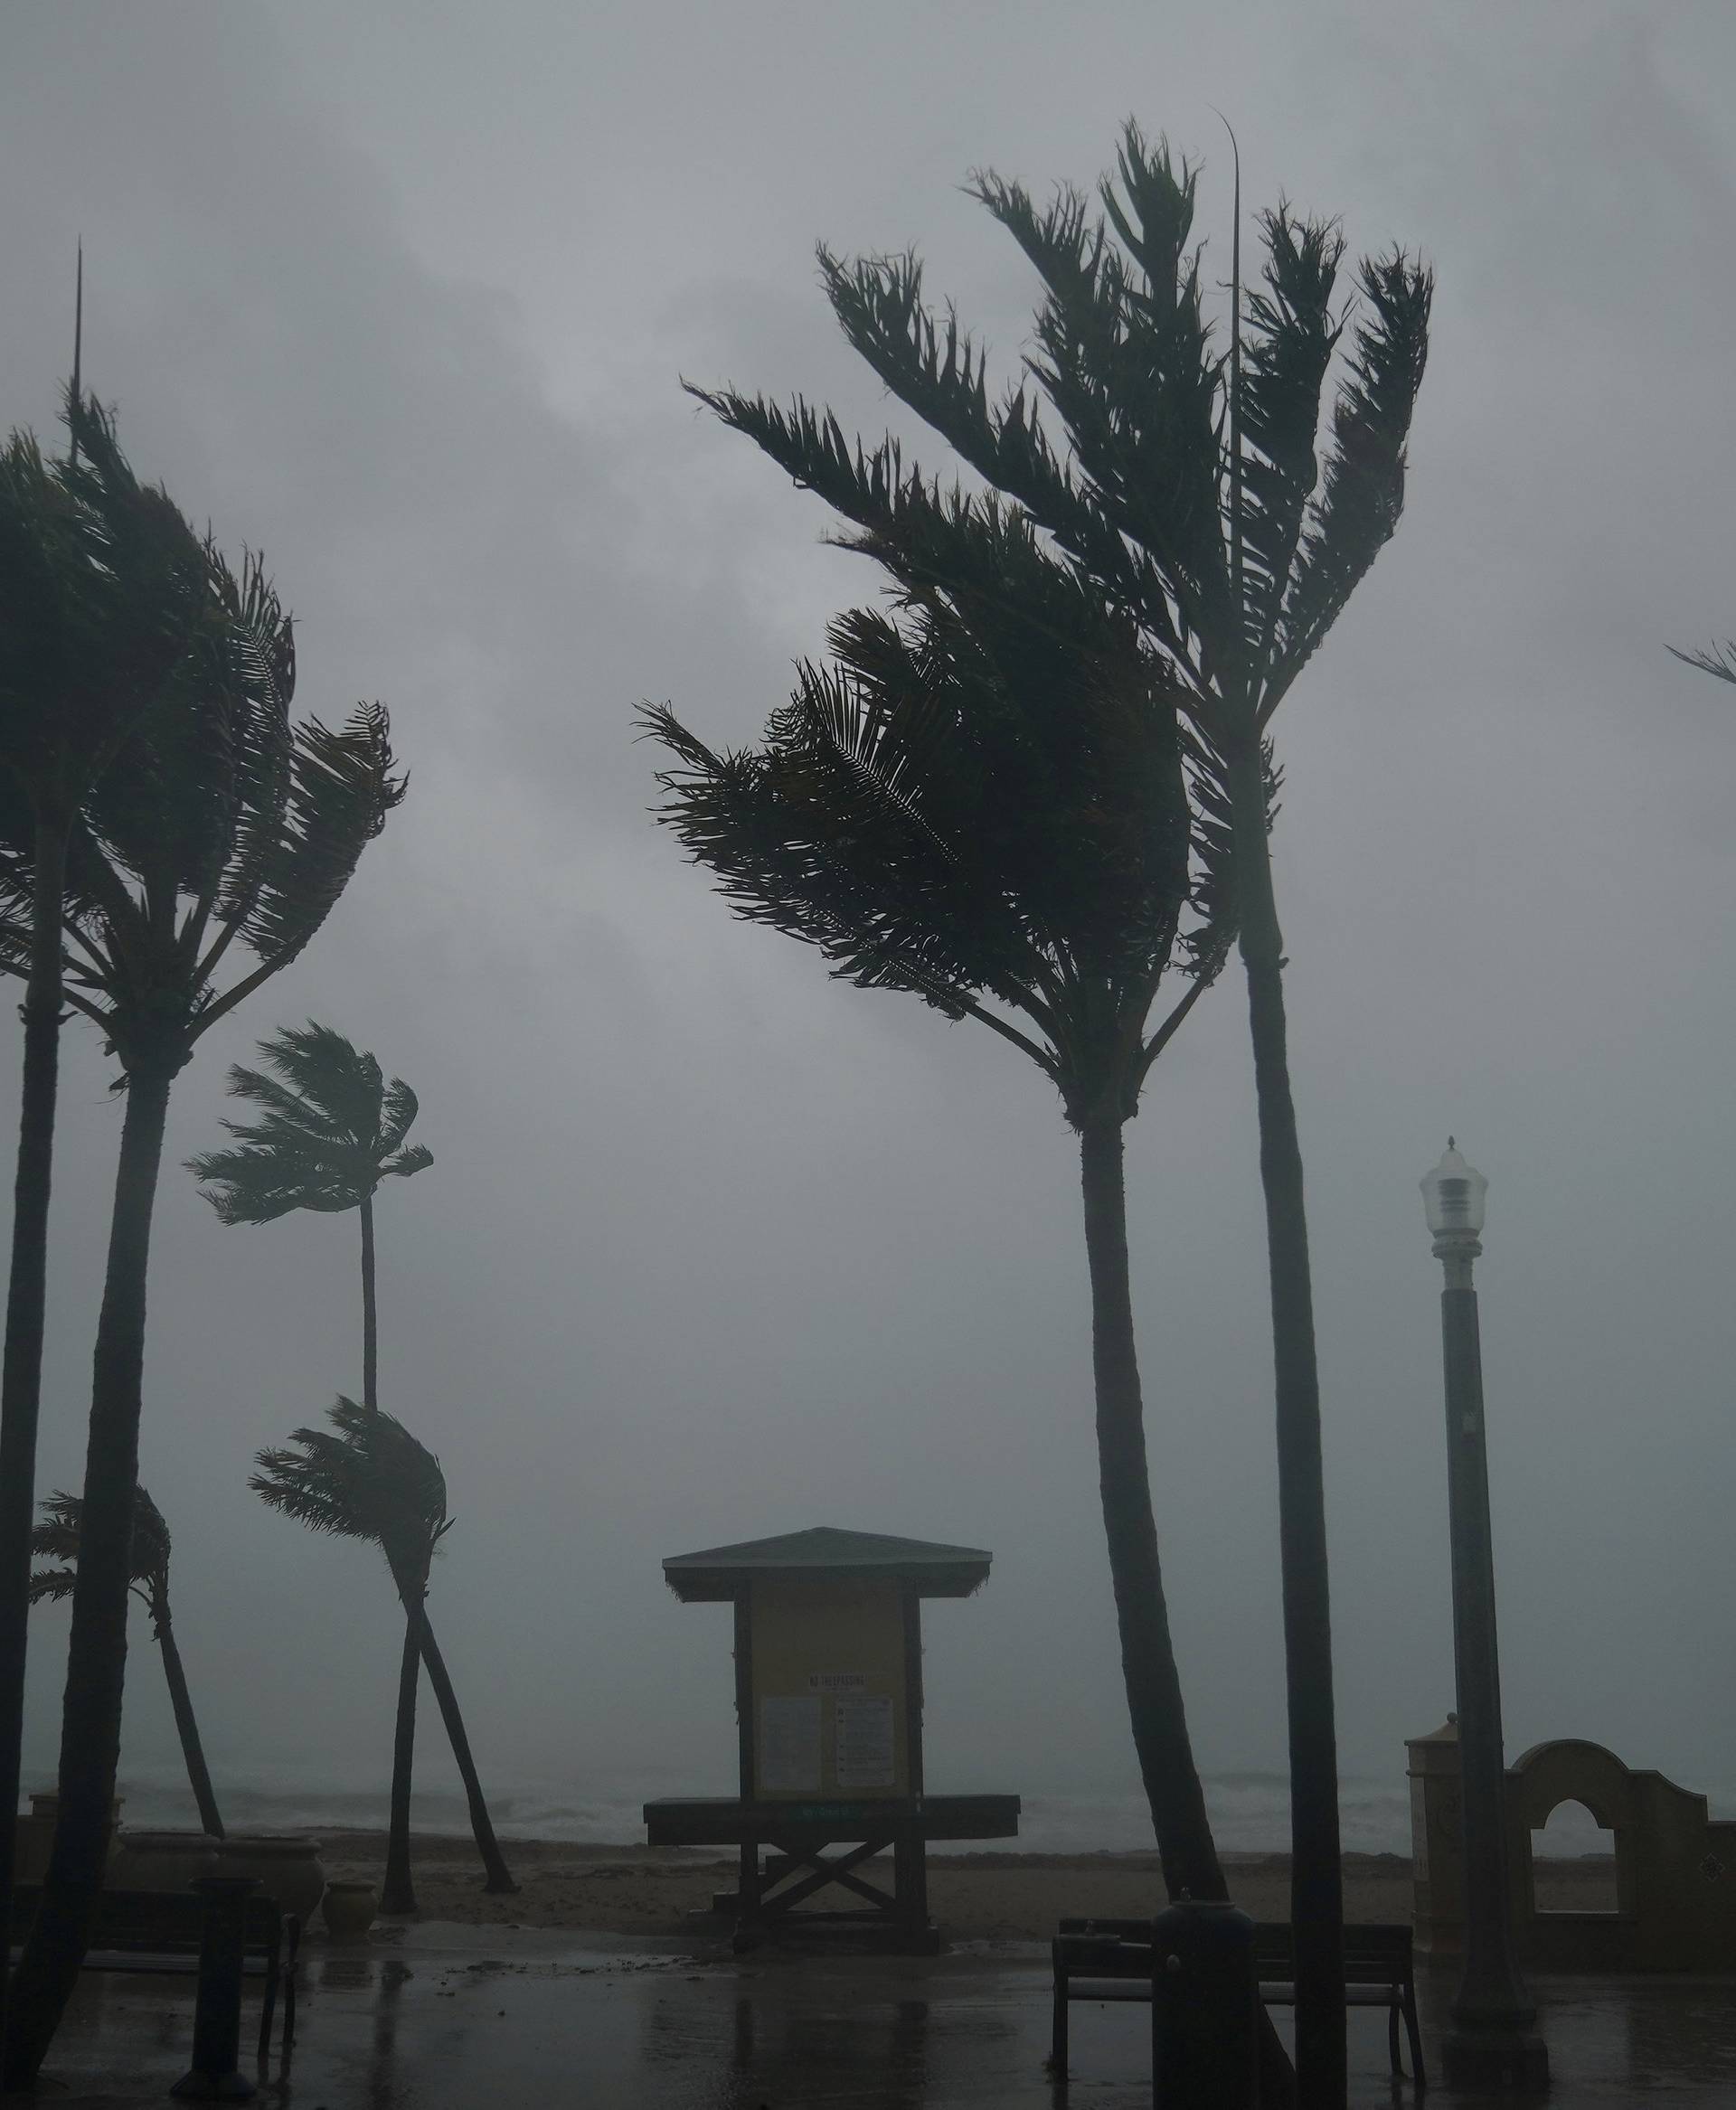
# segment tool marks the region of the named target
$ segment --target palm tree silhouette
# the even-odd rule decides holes
[[[991,497],[943,496],[889,459],[901,504],[927,509],[949,553],[947,574],[912,569],[890,539],[873,549],[894,580],[894,613],[854,610],[830,626],[831,666],[804,665],[792,702],[771,716],[762,748],[716,754],[662,707],[645,713],[648,729],[679,763],[657,779],[669,797],[660,815],[741,914],[813,944],[848,981],[913,992],[950,1018],[974,1017],[1034,1061],[1059,1090],[1065,1116],[1079,1135],[1090,1276],[1100,1492],[1133,1732],[1168,1883],[1202,1899],[1226,1894],[1191,1747],[1167,1616],[1149,1484],[1127,1254],[1122,1137],[1152,1064],[1223,964],[1228,842],[1221,824],[1191,819],[1175,697],[1161,659],[1022,515]],[[1153,1026],[1149,1013],[1172,970],[1186,984]]]
[[[230,1070],[228,1090],[262,1110],[256,1123],[223,1122],[237,1145],[186,1161],[223,1223],[261,1225],[299,1210],[360,1212],[363,1331],[363,1404],[377,1408],[378,1349],[373,1199],[385,1177],[410,1177],[434,1162],[428,1148],[404,1141],[420,1111],[416,1095],[401,1079],[385,1079],[376,1059],[330,1028],[310,1021],[305,1028],[284,1028],[259,1045],[259,1058],[274,1075],[237,1064]]]
[[[167,1523],[143,1486],[137,1488],[131,1556],[131,1592],[146,1607],[161,1653],[175,1723],[203,1831],[221,1840],[225,1834],[207,1767],[174,1629],[169,1589],[171,1539]],[[61,1565],[34,1570],[29,1586],[32,1604],[70,1597],[74,1587],[81,1541],[82,1504],[77,1497],[57,1491],[41,1503],[42,1520],[31,1533],[32,1554]]]
[[[0,890],[0,943],[22,966],[25,981],[18,1145],[0,1398],[0,1813],[16,1808],[19,1785],[36,1444],[46,1299],[47,1244],[62,999],[62,913],[69,828],[84,795],[134,725],[181,668],[212,606],[205,547],[163,490],[139,485],[118,445],[111,416],[73,381],[65,396],[69,453],[49,460],[28,433],[14,432],[0,456],[0,832],[28,862],[27,903]],[[10,1826],[0,1823],[0,1926],[9,1919],[15,1845]],[[5,1969],[0,1959],[0,2036],[4,2036]]]
[[[463,1780],[490,1893],[517,1889],[496,1845],[456,1697],[426,1614],[426,1595],[434,1551],[451,1527],[444,1477],[436,1457],[393,1417],[340,1396],[327,1418],[335,1433],[305,1427],[291,1432],[293,1447],[261,1450],[249,1484],[268,1505],[320,1532],[372,1542],[382,1550],[434,1688]]]
[[[343,893],[362,852],[401,797],[383,706],[361,704],[339,728],[289,718],[296,671],[292,625],[256,558],[235,574],[213,551],[209,564],[222,622],[198,640],[191,674],[139,721],[113,764],[87,793],[69,832],[62,950],[63,1001],[98,1024],[120,1066],[126,1099],[104,1292],[97,1334],[82,1516],[82,1550],[74,1589],[60,1762],[60,1812],[40,1907],[13,1982],[3,2084],[20,2088],[32,2081],[79,1973],[99,1887],[120,1731],[151,1227],[170,1089],[202,1034],[303,952]],[[18,842],[0,842],[0,971],[27,975],[33,861]]]
[[[1137,622],[1173,687],[1198,792],[1228,831],[1235,850],[1234,920],[1249,994],[1270,1277],[1292,1807],[1298,2087],[1305,2110],[1342,2103],[1346,2081],[1337,1778],[1317,1371],[1301,1161],[1288,1061],[1283,945],[1269,857],[1277,778],[1269,736],[1272,717],[1394,530],[1403,504],[1407,437],[1426,360],[1433,274],[1399,250],[1361,263],[1357,327],[1334,305],[1344,244],[1334,222],[1300,217],[1283,203],[1260,218],[1264,253],[1259,287],[1242,292],[1238,176],[1229,346],[1219,351],[1204,311],[1200,248],[1192,244],[1198,173],[1128,123],[1098,203],[1067,185],[1041,211],[1022,185],[984,172],[968,188],[1014,239],[1037,273],[1043,291],[1023,380],[995,397],[982,354],[950,311],[938,321],[923,303],[921,266],[911,254],[845,262],[820,249],[821,275],[844,335],[890,390],[1078,565],[1081,578]],[[956,560],[946,504],[900,476],[897,445],[851,449],[833,418],[735,393],[693,391],[857,525],[854,548],[898,551],[909,574],[945,582]],[[1342,343],[1346,357],[1323,462],[1318,444],[1323,393]]]
[[[363,1407],[378,1409],[378,1334],[373,1198],[385,1177],[409,1177],[433,1163],[430,1151],[405,1141],[420,1109],[416,1095],[401,1078],[386,1081],[377,1060],[327,1026],[310,1022],[304,1029],[285,1028],[258,1045],[264,1069],[236,1066],[230,1070],[229,1092],[261,1109],[255,1123],[224,1122],[236,1145],[187,1161],[222,1221],[262,1225],[302,1208],[326,1212],[360,1211],[363,1333]],[[383,1903],[392,1913],[416,1910],[410,1860],[410,1814],[419,1669],[425,1624],[410,1610],[401,1662]],[[479,1798],[482,1826],[476,1838],[486,1863],[499,1853]]]

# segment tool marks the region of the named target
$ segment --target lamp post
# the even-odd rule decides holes
[[[1420,1182],[1434,1252],[1443,1264],[1442,1316],[1456,1678],[1462,1789],[1462,1838],[1465,1882],[1463,1972],[1442,2056],[1448,2086],[1514,2091],[1545,2087],[1550,2076],[1546,2045],[1532,2028],[1537,2012],[1521,1977],[1514,1948],[1499,1679],[1477,1302],[1471,1269],[1480,1253],[1486,1179],[1466,1162],[1449,1136],[1448,1151]]]

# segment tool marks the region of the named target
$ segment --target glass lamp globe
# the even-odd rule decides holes
[[[1467,1163],[1450,1136],[1448,1148],[1436,1166],[1420,1182],[1429,1230],[1437,1238],[1458,1235],[1475,1239],[1483,1230],[1487,1179]]]

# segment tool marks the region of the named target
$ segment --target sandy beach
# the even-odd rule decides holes
[[[723,1857],[661,1848],[505,1842],[505,1851],[522,1888],[516,1896],[486,1896],[474,1847],[468,1839],[418,1834],[413,1846],[414,1876],[421,1919],[640,1935],[691,1933],[695,1924],[686,1916],[708,1907],[712,1893],[734,1887],[734,1863]],[[929,1858],[929,1893],[934,1917],[958,1939],[1047,1939],[1063,1915],[1139,1917],[1161,1909],[1165,1896],[1155,1854],[1045,1855],[986,1852]],[[1411,1864],[1404,1856],[1353,1854],[1344,1857],[1346,1917],[1356,1921],[1408,1922],[1411,1912]],[[1288,1857],[1275,1853],[1224,1856],[1236,1901],[1256,1919],[1288,1917]],[[327,1831],[323,1856],[330,1877],[378,1880],[383,1869],[384,1838],[378,1832]],[[1548,1863],[1552,1903],[1565,1905],[1607,1879],[1602,1863],[1590,1860]]]

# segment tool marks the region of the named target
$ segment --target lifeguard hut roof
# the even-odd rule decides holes
[[[666,1580],[678,1597],[686,1602],[732,1600],[754,1577],[800,1578],[819,1580],[865,1577],[909,1581],[922,1597],[968,1597],[988,1576],[992,1556],[984,1550],[818,1526],[800,1531],[672,1557],[662,1562]]]

